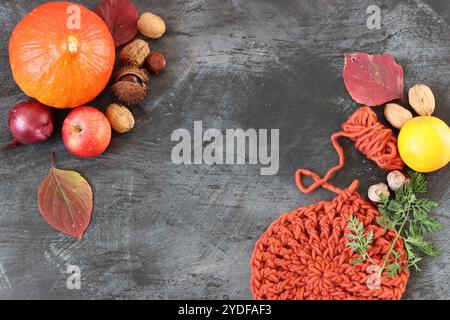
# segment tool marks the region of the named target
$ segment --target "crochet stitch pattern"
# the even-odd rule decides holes
[[[378,123],[376,116],[370,108],[365,107],[356,111],[343,126],[343,131],[332,136],[332,142],[339,155],[339,165],[333,168],[322,178],[312,171],[301,169],[296,172],[296,184],[303,192],[308,193],[319,187],[323,187],[337,193],[337,197],[328,202],[321,202],[300,208],[282,215],[272,224],[256,243],[250,264],[252,273],[251,286],[253,297],[259,300],[266,300],[310,299],[314,300],[333,299],[339,300],[350,299],[400,299],[405,290],[410,272],[403,272],[391,278],[387,277],[385,270],[379,278],[382,282],[376,288],[370,285],[374,275],[371,271],[374,266],[369,262],[351,264],[354,259],[361,258],[348,245],[348,221],[350,216],[354,216],[363,223],[367,232],[373,231],[374,237],[372,248],[367,250],[370,257],[378,266],[382,264],[395,238],[395,232],[391,230],[385,231],[375,220],[381,214],[355,191],[360,183],[356,180],[346,189],[342,190],[327,182],[332,174],[344,166],[345,160],[343,151],[336,138],[342,136],[349,137],[355,141],[358,148],[381,167],[389,170],[404,167],[398,155],[394,137],[391,130]],[[397,261],[401,262],[407,260],[403,242],[399,239],[393,247],[400,255]],[[307,189],[302,182],[302,174],[313,178],[314,183]]]

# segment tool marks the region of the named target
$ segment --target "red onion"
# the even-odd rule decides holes
[[[11,133],[14,139],[10,146],[13,146],[19,144],[23,144],[27,145],[40,143],[50,138],[53,132],[54,127],[53,125],[54,117],[51,108],[36,101],[21,102],[11,110],[8,121],[8,125]]]

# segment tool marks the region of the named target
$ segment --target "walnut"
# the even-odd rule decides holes
[[[112,104],[107,107],[105,112],[106,116],[110,122],[111,126],[116,132],[121,133],[125,133],[129,131],[134,128],[135,121],[133,116],[129,109],[119,104]]]
[[[130,65],[138,67],[141,67],[150,53],[150,48],[147,42],[143,40],[137,39],[130,43],[122,49],[120,56],[122,63],[126,65]]]

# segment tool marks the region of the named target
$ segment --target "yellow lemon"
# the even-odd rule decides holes
[[[450,130],[446,123],[436,117],[428,116],[421,116],[410,119],[401,129],[398,138],[398,147],[400,155],[404,162],[412,169],[419,172],[431,172],[439,169],[445,166],[450,160]]]

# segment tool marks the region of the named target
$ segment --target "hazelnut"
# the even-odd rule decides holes
[[[141,15],[137,23],[137,26],[140,33],[146,37],[154,39],[160,38],[165,32],[166,28],[164,20],[160,17],[150,12],[146,12]]]
[[[423,84],[415,84],[409,91],[409,103],[416,113],[422,116],[430,116],[434,112],[435,106],[435,99],[433,94],[430,88]]]
[[[403,107],[397,104],[393,103],[389,103],[385,105],[384,113],[385,117],[390,124],[395,128],[397,129],[401,129],[406,122],[413,118],[412,114],[410,111]]]
[[[147,72],[143,69],[140,69],[136,67],[130,66],[126,66],[119,70],[116,76],[116,81],[112,88],[113,91],[119,100],[129,105],[133,105],[139,103],[143,101],[147,95],[148,91],[147,81],[149,80]]]
[[[148,70],[153,73],[158,73],[164,69],[165,69],[166,65],[166,60],[165,56],[161,52],[155,51],[154,50],[147,58],[145,63]]]
[[[130,43],[122,49],[120,56],[122,63],[126,65],[130,65],[138,67],[141,67],[150,53],[150,49],[149,45],[145,40],[137,39]]]
[[[380,184],[373,185],[369,187],[368,192],[368,197],[372,202],[376,203],[380,203],[381,202],[381,198],[382,194],[385,198],[389,198],[390,194],[388,187],[385,183],[378,183]]]
[[[129,109],[119,104],[111,104],[106,108],[105,114],[114,130],[119,133],[125,133],[130,131],[134,127],[135,121],[133,116]]]

